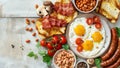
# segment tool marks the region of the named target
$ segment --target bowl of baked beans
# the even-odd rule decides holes
[[[98,4],[98,1],[100,0],[72,0],[75,7],[79,12],[84,13],[89,13],[93,11],[94,11]]]

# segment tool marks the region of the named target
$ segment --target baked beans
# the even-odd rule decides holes
[[[75,3],[79,10],[80,9],[82,11],[88,11],[92,10],[95,6],[96,4],[96,0],[75,0]]]

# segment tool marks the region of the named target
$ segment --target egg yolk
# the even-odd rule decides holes
[[[83,25],[77,25],[74,29],[74,30],[77,36],[78,35],[79,36],[83,36],[85,33],[85,29]]]
[[[96,42],[100,42],[102,39],[103,38],[100,32],[96,31],[98,32],[93,33],[92,36],[93,40]]]
[[[93,48],[93,41],[89,40],[86,40],[82,45],[84,50],[87,51],[91,51]]]

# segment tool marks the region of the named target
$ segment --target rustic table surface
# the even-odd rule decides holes
[[[32,36],[30,32],[26,32],[25,29],[25,28],[27,25],[25,23],[25,18],[36,19],[36,17],[39,17],[36,14],[36,12],[34,6],[36,4],[42,5],[42,4],[44,0],[0,0],[0,68],[47,68],[46,64],[42,62],[42,57],[40,57],[40,55],[38,60],[34,60],[33,58],[30,58],[27,56],[28,52],[33,51],[36,53],[37,53],[37,48],[35,46],[36,44],[35,39],[37,38],[41,39],[38,36],[34,37]],[[108,23],[110,26],[110,28],[115,27],[120,27],[120,16],[119,19],[116,24],[111,24],[109,21]],[[32,42],[30,44],[26,44],[25,41],[27,39],[31,39]],[[33,24],[30,26],[33,27],[35,29]],[[12,48],[12,46],[13,45],[16,47]],[[53,0],[52,0],[53,2],[55,1]],[[35,32],[35,31],[36,30],[32,31]]]

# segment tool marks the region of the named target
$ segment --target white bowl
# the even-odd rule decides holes
[[[88,11],[83,11],[78,8],[75,3],[75,0],[72,0],[73,4],[78,11],[82,13],[89,13],[95,10],[98,5],[99,0],[96,0],[96,4],[92,10]]]
[[[54,54],[52,62],[53,63],[53,67],[57,68],[59,67],[55,64],[54,60],[55,61],[54,59],[57,54],[63,50],[65,49],[61,49],[59,50]],[[76,61],[76,57],[74,53],[70,50],[66,50],[69,51],[74,57],[75,61],[73,66],[75,67]]]
[[[76,64],[75,68],[77,68],[78,63],[83,62],[87,64],[87,68],[91,68],[90,67],[86,60],[80,59]]]

